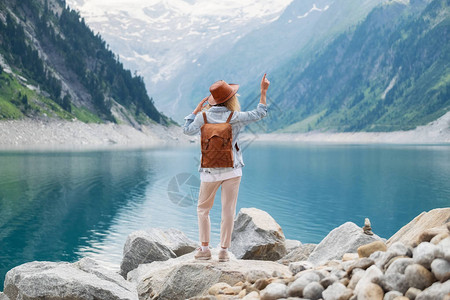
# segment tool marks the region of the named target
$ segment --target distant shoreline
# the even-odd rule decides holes
[[[381,132],[336,132],[338,133],[322,132],[294,133],[279,133],[259,134],[255,135],[255,140],[269,142],[291,142],[324,143],[347,144],[450,144],[450,112],[448,112],[437,120],[423,126],[420,126],[413,130],[405,131]]]
[[[128,125],[83,123],[79,121],[66,121],[56,120],[40,121],[28,119],[24,120],[16,120],[0,121],[0,151],[60,150],[77,151],[103,149],[139,149],[172,146],[183,146],[199,142],[198,137],[184,135],[181,128],[176,126],[165,127],[157,124],[145,126],[137,129]],[[413,130],[407,131],[383,132],[347,132],[341,133],[319,132],[297,133],[242,133],[242,140],[275,143],[279,142],[286,143],[362,144],[450,144],[450,111],[447,114],[425,126],[420,126]]]

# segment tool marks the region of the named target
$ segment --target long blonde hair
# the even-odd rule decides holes
[[[236,94],[223,103],[216,105],[217,106],[223,106],[227,107],[230,111],[239,111],[241,110],[239,101]],[[207,110],[214,106],[211,106],[213,105],[207,104],[205,108]]]

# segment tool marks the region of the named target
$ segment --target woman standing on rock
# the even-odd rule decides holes
[[[231,243],[231,236],[233,229],[238,192],[242,174],[243,161],[242,152],[240,147],[239,134],[242,128],[246,125],[259,120],[266,116],[267,111],[266,100],[266,94],[270,83],[265,73],[261,81],[261,92],[260,101],[255,110],[241,112],[239,102],[236,94],[239,88],[239,84],[229,84],[222,80],[216,82],[210,86],[210,95],[202,100],[191,114],[185,117],[185,123],[182,129],[186,135],[193,135],[202,132],[202,161],[199,169],[201,181],[197,208],[199,231],[199,237],[201,245],[195,255],[196,259],[206,260],[211,259],[211,252],[209,248],[210,236],[210,221],[209,212],[213,205],[215,195],[219,187],[222,186],[221,196],[222,208],[220,236],[220,242],[221,248],[218,255],[219,261],[229,261],[228,249]],[[216,157],[219,152],[227,154],[229,151],[229,157]],[[230,127],[232,134],[226,134]],[[203,110],[202,114],[197,113]],[[217,126],[212,124],[222,124]],[[211,167],[216,165],[221,167]]]

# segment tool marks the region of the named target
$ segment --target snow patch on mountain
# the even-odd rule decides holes
[[[293,0],[269,0],[265,1],[251,0],[230,0],[226,1],[212,0],[106,0],[67,0],[68,5],[72,8],[79,10],[86,22],[95,32],[99,32],[114,52],[118,54],[126,67],[143,75],[149,91],[155,88],[158,83],[166,81],[172,78],[186,65],[198,60],[205,51],[211,51],[215,44],[233,44],[241,37],[264,24],[275,21]]]
[[[325,11],[329,9],[329,5],[327,5],[323,8],[321,9],[316,6],[316,4],[313,4],[313,6],[309,11],[302,15],[296,17],[299,19],[301,19],[307,17],[311,12],[316,11],[321,12]]]

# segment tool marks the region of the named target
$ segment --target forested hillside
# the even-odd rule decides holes
[[[389,2],[374,9],[365,20],[353,29],[337,37],[331,44],[318,54],[306,65],[296,64],[295,58],[275,72],[278,79],[271,93],[282,113],[273,114],[270,119],[271,127],[290,132],[302,132],[314,130],[349,131],[386,131],[411,129],[435,120],[450,110],[450,42],[449,38],[450,20],[449,0],[435,0],[431,1],[413,0],[408,4],[397,2]]]
[[[89,122],[109,121],[134,125],[152,122],[168,124],[172,121],[158,112],[147,93],[142,77],[125,70],[118,57],[109,48],[99,34],[95,35],[76,11],[67,8],[64,0],[11,0],[0,2],[0,119],[31,117],[35,118],[50,117],[69,119],[77,118],[82,121]]]

